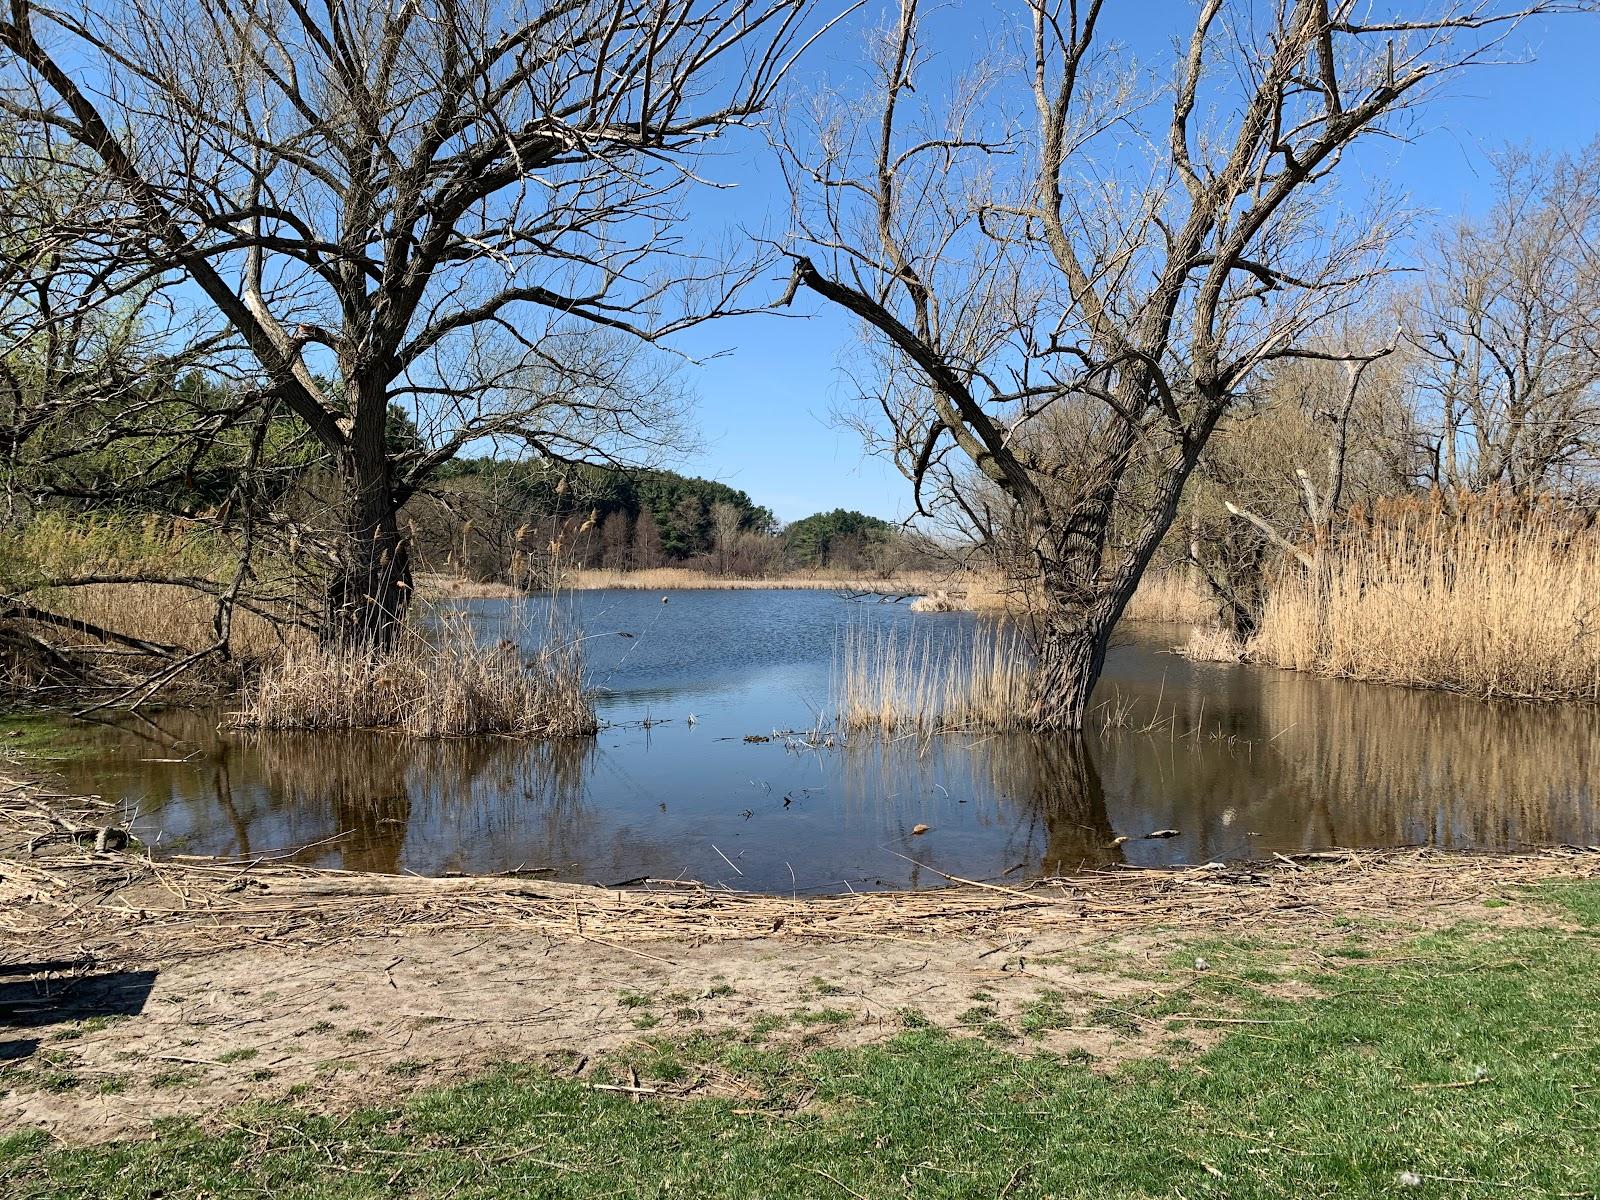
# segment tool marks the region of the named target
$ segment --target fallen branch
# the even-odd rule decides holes
[[[183,652],[183,647],[154,642],[109,630],[82,619],[49,612],[11,596],[0,597],[0,620],[23,620],[66,629],[100,641],[120,645],[161,657],[174,657]]]

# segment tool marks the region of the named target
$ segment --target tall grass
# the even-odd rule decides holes
[[[48,610],[144,640],[195,650],[211,645],[216,639],[214,624],[216,601],[210,596],[179,585],[118,583],[46,590],[29,597]],[[228,645],[235,660],[246,665],[260,664],[277,656],[290,647],[309,643],[311,637],[304,629],[279,625],[250,610],[235,608],[232,618]]]
[[[599,727],[585,679],[581,642],[553,614],[542,642],[526,658],[516,639],[482,642],[464,615],[453,612],[431,628],[409,627],[397,649],[385,654],[315,645],[296,648],[263,672],[234,723],[245,728],[315,731],[389,729],[420,737],[463,737],[493,735],[567,737],[591,735]]]
[[[911,604],[912,611],[923,613],[971,612],[990,615],[1020,611],[1028,607],[1030,600],[1018,587],[1006,583],[999,575],[973,570],[962,570],[950,575],[924,580],[919,589],[923,594]]]
[[[1600,532],[1593,524],[1543,505],[1529,511],[1492,500],[1473,504],[1459,517],[1437,505],[1398,507],[1365,524],[1328,554],[1325,593],[1313,576],[1288,572],[1269,593],[1259,633],[1248,646],[1251,658],[1280,667],[1379,682],[1453,690],[1490,697],[1600,700]]]
[[[8,590],[36,586],[54,579],[93,575],[153,575],[222,578],[234,568],[233,553],[227,542],[199,523],[163,516],[79,515],[45,512],[0,528],[0,586]]]
[[[1214,624],[1203,624],[1192,627],[1188,641],[1177,651],[1193,662],[1240,663],[1247,657],[1248,649],[1244,641],[1232,632]]]
[[[984,622],[975,627],[963,645],[941,631],[849,628],[835,662],[834,683],[838,720],[846,730],[928,734],[958,730],[991,731],[1015,729],[1028,706],[1034,667],[1023,635],[1012,623]]]
[[[953,572],[913,571],[866,578],[800,570],[767,577],[734,578],[717,576],[682,566],[627,571],[582,569],[565,573],[562,586],[579,590],[610,589],[662,591],[712,589],[719,590],[823,590],[919,597],[911,606],[917,612],[998,612],[1007,608],[1008,592],[998,578],[981,572],[962,570]]]
[[[213,531],[184,519],[156,516],[70,516],[48,512],[0,530],[0,591],[21,594],[41,609],[147,641],[196,650],[214,643],[216,599],[199,588],[162,580],[189,580],[221,591],[237,571],[236,550]],[[299,629],[287,628],[243,607],[233,610],[229,646],[234,658],[248,664],[270,659],[304,635]],[[151,581],[60,585],[64,581],[119,576]],[[71,644],[94,641],[53,627],[48,632],[53,639]]]
[[[1214,620],[1218,605],[1207,588],[1199,582],[1192,570],[1184,567],[1171,567],[1164,569],[1147,571],[1124,612],[1125,620],[1199,624]]]

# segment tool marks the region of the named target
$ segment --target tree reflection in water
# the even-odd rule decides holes
[[[263,733],[216,735],[216,714],[173,709],[156,717],[167,745],[199,747],[192,769],[199,773],[199,786],[183,786],[170,758],[154,761],[145,742],[134,742],[116,757],[122,791],[155,799],[166,844],[239,859],[261,858],[391,873],[407,867],[408,836],[438,840],[453,832],[435,865],[438,870],[472,870],[478,862],[470,842],[509,840],[525,829],[530,812],[538,814],[547,844],[560,845],[563,830],[581,819],[585,774],[595,752],[592,739],[534,741],[500,738],[417,740],[382,733],[326,734]],[[231,839],[215,836],[218,821],[231,832]]]
[[[842,752],[842,789],[852,805],[894,825],[907,855],[933,871],[912,870],[911,883],[937,882],[940,869],[960,874],[964,864],[939,859],[940,842],[904,843],[903,834],[924,816],[932,823],[957,815],[996,834],[1005,864],[984,873],[1021,878],[1073,873],[1122,861],[1108,814],[1106,798],[1090,740],[1075,735],[975,737],[950,735],[935,738],[857,739]],[[922,797],[933,806],[906,804],[910,797]]]
[[[1136,865],[1262,857],[1309,847],[1422,845],[1493,850],[1600,841],[1594,809],[1600,763],[1600,709],[1578,705],[1521,705],[1313,678],[1267,669],[1199,666],[1137,648],[1112,662],[1109,688],[1135,707],[1134,726],[1162,716],[1150,731],[1101,730],[1085,736],[853,739],[846,747],[787,753],[782,742],[746,743],[752,717],[730,708],[717,728],[680,722],[612,727],[599,740],[549,743],[507,740],[411,741],[383,735],[218,734],[219,713],[171,712],[123,733],[90,730],[90,753],[59,766],[64,786],[137,804],[144,835],[160,834],[158,850],[286,860],[364,870],[437,872],[549,868],[563,878],[605,882],[673,875],[775,891],[938,884],[942,874],[1015,880],[1125,862]],[[1162,828],[1181,831],[1169,841],[1144,837]]]

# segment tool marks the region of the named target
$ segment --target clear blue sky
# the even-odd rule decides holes
[[[679,467],[743,489],[786,521],[834,507],[853,508],[892,519],[909,511],[909,488],[887,463],[864,457],[855,434],[832,423],[832,411],[852,395],[840,363],[856,338],[851,322],[813,302],[796,301],[797,318],[745,317],[705,328],[678,345],[699,358],[720,350],[721,356],[691,370],[705,450]],[[1582,14],[1547,19],[1527,26],[1511,50],[1533,54],[1534,63],[1480,68],[1453,81],[1447,93],[1422,111],[1416,137],[1366,158],[1360,167],[1404,188],[1414,204],[1446,217],[1479,211],[1485,201],[1489,154],[1512,143],[1556,151],[1574,150],[1600,135],[1600,15]],[[751,137],[708,162],[706,174],[734,187],[696,203],[701,237],[720,238],[732,222],[778,235],[787,217],[776,168],[758,139]],[[800,79],[847,78],[860,47],[860,20],[878,20],[883,10],[874,4],[872,12],[817,47]],[[1008,7],[1005,0],[961,6],[959,21],[940,26],[950,45],[933,45],[963,59]],[[1191,19],[1192,6],[1180,0],[1158,0],[1133,6],[1158,40],[1170,37]],[[1165,10],[1173,15],[1170,29],[1150,29],[1148,14]],[[1137,48],[1147,60],[1159,50],[1161,40]],[[771,295],[781,294],[782,280],[774,280]]]

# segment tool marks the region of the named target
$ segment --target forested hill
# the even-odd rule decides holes
[[[508,553],[539,554],[554,544],[567,565],[622,570],[692,563],[724,573],[761,574],[788,568],[868,567],[885,557],[897,531],[887,521],[843,509],[812,515],[781,529],[771,510],[754,502],[747,493],[719,482],[669,471],[465,458],[446,466],[427,495],[414,500],[407,510],[424,563],[484,578],[506,573]]]
[[[714,538],[713,511],[720,505],[736,510],[739,530],[771,535],[777,523],[770,509],[756,505],[746,493],[718,482],[668,471],[517,462],[480,458],[454,461],[441,473],[441,483],[455,490],[476,489],[518,513],[519,521],[577,517],[580,524],[589,520],[599,529],[620,516],[635,524],[642,513],[650,513],[660,540],[660,554],[669,559],[679,559],[710,550]]]

